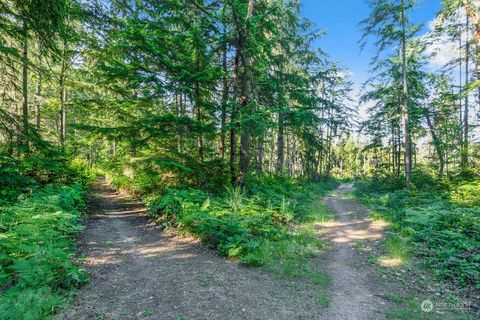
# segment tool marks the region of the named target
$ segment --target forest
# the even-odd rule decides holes
[[[369,13],[355,20],[361,36],[355,40],[360,55],[370,51],[367,80],[360,84],[336,57],[322,49],[322,40],[328,32],[305,16],[302,0],[0,0],[0,319],[472,319],[480,317],[480,3],[475,0],[348,0],[344,4],[363,2]],[[439,4],[432,24],[417,17],[426,1]],[[430,63],[440,57],[443,65]]]

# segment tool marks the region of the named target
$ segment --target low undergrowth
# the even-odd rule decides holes
[[[94,172],[84,160],[78,159],[69,160],[64,154],[59,153],[54,157],[50,158],[33,155],[19,159],[0,154],[0,206],[5,206],[13,203],[17,200],[19,196],[30,193],[34,190],[41,188],[48,184],[68,185],[77,184],[87,186],[94,180],[95,176]]]
[[[229,183],[228,175],[221,175],[200,185],[192,181],[180,179],[174,174],[157,174],[160,180],[153,182],[145,178],[145,167],[134,163],[127,166],[112,163],[102,168],[111,184],[118,189],[126,189],[131,194],[142,197],[147,207],[149,216],[166,227],[172,227],[183,233],[196,237],[222,255],[248,266],[260,266],[281,275],[301,277],[306,277],[316,283],[327,284],[329,279],[317,268],[309,265],[309,258],[324,244],[316,237],[313,222],[324,221],[332,218],[332,214],[321,201],[321,197],[338,186],[338,182],[334,180],[326,180],[316,183],[274,175],[250,176],[243,190],[232,187],[226,187]]]
[[[308,266],[307,260],[322,244],[315,235],[314,230],[308,223],[324,215],[327,211],[316,199],[338,185],[334,180],[315,184],[297,181],[290,179],[270,176],[260,179],[251,179],[244,192],[237,188],[227,188],[223,194],[213,194],[196,189],[168,189],[162,194],[145,196],[144,201],[148,208],[148,214],[166,227],[175,227],[180,231],[198,237],[207,245],[217,250],[220,254],[250,266],[262,266],[281,274],[291,276],[305,276],[322,285],[329,280]]]
[[[70,186],[50,185],[35,191],[30,195],[23,195],[13,204],[0,207],[0,319],[42,319],[53,313],[62,302],[62,296],[83,283],[87,280],[86,272],[71,262],[75,251],[75,235],[82,230],[80,223],[80,214],[84,208],[85,189],[78,184]]]
[[[480,289],[480,211],[479,202],[480,186],[478,180],[467,182],[457,183],[453,180],[444,179],[427,183],[417,186],[409,193],[403,190],[401,183],[390,180],[373,180],[357,182],[357,188],[356,195],[369,204],[373,208],[372,216],[391,222],[390,229],[394,232],[392,246],[399,249],[398,255],[405,259],[412,253],[418,258],[422,265],[431,270],[439,277],[452,282],[460,287]]]

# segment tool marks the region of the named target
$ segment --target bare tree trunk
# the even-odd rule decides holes
[[[273,172],[274,170],[274,164],[273,166],[274,161],[273,156],[274,158],[275,150],[275,142],[273,130],[272,129],[272,133],[270,141],[270,147],[269,168],[269,172]]]
[[[258,151],[257,168],[258,173],[261,174],[263,173],[263,163],[265,155],[265,133],[264,131],[261,135],[259,143]]]
[[[42,71],[39,71],[38,74],[37,92],[36,95],[36,107],[35,114],[36,118],[35,123],[37,130],[41,130],[41,107],[42,83],[43,80],[42,75]],[[38,61],[39,65],[41,65],[42,49],[41,44],[38,51]]]
[[[297,142],[294,135],[293,137],[292,135],[292,140],[293,140],[292,144],[291,153],[291,157],[292,175],[294,177],[296,177],[297,167],[297,152],[296,148]]]
[[[397,133],[396,147],[397,149],[397,154],[396,158],[397,162],[397,177],[399,177],[401,173],[401,142],[402,138],[401,135],[401,131],[399,127],[398,126],[396,131]]]
[[[248,6],[246,19],[247,19],[252,15],[253,5],[254,1],[253,0],[249,0]]]
[[[249,170],[249,153],[250,135],[247,128],[243,127],[242,127],[240,139],[240,148],[239,171],[239,178],[238,183],[241,187],[245,184],[245,180],[248,174]]]
[[[24,137],[23,142],[25,146],[28,154],[29,146],[28,138],[29,130],[29,118],[28,95],[28,62],[29,64],[28,57],[28,35],[27,24],[24,20],[23,25],[22,53],[22,92],[23,98],[22,111],[22,115],[23,129]]]
[[[312,148],[312,153],[313,151],[312,158],[313,165],[312,170],[312,178],[314,181],[318,181],[319,177],[319,158],[317,155],[317,150],[314,148]]]
[[[113,143],[112,149],[113,157],[116,158],[117,154],[118,145],[118,141],[117,138],[114,138]]]
[[[328,176],[330,175],[331,167],[331,142],[332,132],[333,128],[332,128],[330,123],[331,117],[331,111],[329,108],[327,111],[327,117],[326,138],[326,143],[325,164],[325,175]]]
[[[185,111],[184,102],[184,98],[183,93],[181,89],[182,85],[183,84],[179,83],[179,87],[180,91],[178,95],[178,116],[184,116]],[[183,134],[182,130],[181,130],[178,135],[177,140],[177,150],[180,154],[182,152],[183,148]]]
[[[320,125],[319,132],[320,130],[320,146],[318,158],[318,175],[321,177],[323,173],[323,163],[324,145],[324,141],[323,136],[324,138],[323,129],[323,125]],[[321,114],[321,119],[324,119],[324,109],[322,109]]]
[[[332,145],[333,133],[332,129],[330,129],[328,137],[328,147],[327,152],[328,156],[327,161],[327,176],[330,176],[332,168]]]
[[[60,144],[63,149],[65,147],[66,133],[67,128],[66,121],[67,114],[66,107],[66,95],[65,80],[66,74],[65,49],[64,52],[64,56],[62,59],[62,65],[60,77],[60,118],[61,116],[60,123]]]
[[[195,83],[195,110],[197,122],[202,120],[201,105],[201,97],[200,88],[198,83],[199,82]],[[204,160],[203,143],[203,138],[201,134],[197,139],[198,156],[198,160],[201,162],[205,161]]]
[[[283,113],[279,111],[278,116],[278,123],[277,144],[277,155],[276,170],[277,174],[281,174],[283,170],[284,164],[284,128]]]
[[[35,115],[36,113],[36,118],[35,123],[37,130],[40,130],[41,128],[41,104],[42,84],[42,75],[43,74],[39,73],[39,78],[37,86],[37,97]]]
[[[395,129],[395,125],[392,121],[391,128],[391,140],[392,146],[391,150],[392,156],[392,176],[395,176],[396,174],[396,140]]]
[[[12,98],[13,102],[12,107],[12,113],[16,114],[14,115],[19,115],[20,113],[19,101],[17,99],[17,91],[15,86],[13,86],[12,91]]]

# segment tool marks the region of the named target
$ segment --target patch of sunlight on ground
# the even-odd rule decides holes
[[[386,220],[379,219],[377,220],[373,220],[370,224],[369,228],[373,230],[383,230],[390,225],[390,222],[384,221]]]
[[[380,257],[379,259],[378,257],[378,262],[381,266],[386,267],[392,268],[393,267],[398,267],[402,265],[405,261],[404,259],[398,258],[384,257]]]

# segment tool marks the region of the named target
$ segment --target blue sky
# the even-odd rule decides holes
[[[372,48],[367,48],[361,53],[357,42],[361,39],[361,34],[358,23],[369,15],[369,8],[365,0],[302,0],[302,15],[315,23],[317,27],[326,31],[326,35],[318,41],[317,45],[329,54],[334,61],[338,61],[340,65],[348,69],[352,74],[352,78],[356,88],[368,78],[369,62],[374,52]],[[437,11],[440,9],[441,0],[423,0],[418,3],[412,18],[414,22],[424,22],[426,27],[429,21],[433,20]]]

